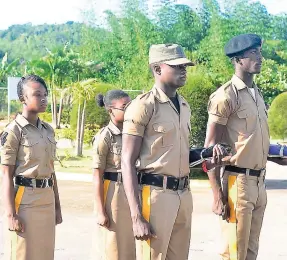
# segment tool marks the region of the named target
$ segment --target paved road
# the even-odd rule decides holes
[[[92,215],[92,184],[81,182],[59,181],[61,199],[63,205],[64,223],[57,227],[57,234],[55,260],[88,260],[94,222]],[[267,182],[268,194],[268,205],[265,216],[261,239],[261,245],[258,260],[280,260],[287,259],[286,233],[287,227],[287,169],[276,165],[271,162],[268,166],[268,178]],[[210,212],[211,200],[211,191],[207,188],[193,188],[194,204],[194,208],[192,234],[192,240],[190,250],[190,259],[201,260],[214,260],[218,259],[217,255],[219,226],[218,228],[218,219]],[[0,260],[3,256],[2,216],[0,218]]]

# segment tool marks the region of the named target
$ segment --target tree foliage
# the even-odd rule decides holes
[[[270,131],[270,135],[274,138],[284,140],[284,139],[287,135],[287,92],[286,92],[277,96],[272,103],[269,110],[269,116],[268,120]]]
[[[278,94],[286,91],[287,59],[287,35],[286,31],[287,19],[287,14],[271,15],[263,4],[259,2],[240,0],[226,0],[222,1],[212,0],[202,0],[197,8],[192,7],[169,0],[142,1],[138,0],[121,0],[120,5],[120,11],[116,13],[109,10],[105,11],[105,20],[100,22],[92,9],[88,10],[87,20],[85,24],[69,22],[62,25],[45,25],[33,26],[29,24],[11,26],[8,30],[0,31],[0,59],[8,52],[7,66],[12,63],[10,72],[0,71],[4,75],[3,83],[7,74],[21,75],[31,71],[42,75],[48,82],[54,93],[51,100],[53,109],[57,111],[59,105],[59,118],[63,107],[65,112],[65,101],[69,105],[73,101],[72,92],[65,92],[69,87],[77,85],[82,81],[91,78],[96,78],[98,82],[110,84],[115,88],[138,90],[147,90],[152,87],[153,79],[148,66],[148,53],[150,45],[161,43],[177,43],[183,46],[188,57],[195,61],[197,66],[188,73],[189,79],[187,84],[181,91],[188,100],[192,110],[192,143],[202,145],[207,116],[206,109],[208,95],[215,89],[230,79],[233,73],[233,68],[230,61],[224,54],[223,48],[226,42],[234,36],[243,33],[257,33],[264,39],[263,50],[264,61],[261,74],[256,77],[256,82],[262,91],[266,102],[270,104]],[[95,116],[89,119],[94,113],[86,113],[87,122],[91,120],[105,122],[104,116],[102,121]],[[92,106],[93,102],[88,101],[86,105],[87,112]],[[91,0],[92,6],[97,9],[97,0]],[[96,113],[103,114],[95,108]]]

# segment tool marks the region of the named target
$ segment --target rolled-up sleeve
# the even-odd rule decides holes
[[[6,130],[2,133],[1,138],[1,164],[4,165],[16,165],[17,156],[19,145],[19,141],[13,131],[9,130]]]
[[[107,138],[102,134],[98,133],[95,137],[93,143],[93,162],[92,167],[95,169],[103,169],[103,171],[106,167],[107,158],[108,152],[109,147]]]
[[[124,117],[123,132],[123,134],[127,134],[137,136],[143,137],[146,127],[151,117],[151,113],[149,106],[151,105],[139,102],[137,99],[132,101],[126,109]]]
[[[229,117],[232,111],[230,103],[226,97],[218,95],[214,95],[209,99],[208,108],[209,120],[208,118],[209,123],[215,123],[223,125],[226,125]]]

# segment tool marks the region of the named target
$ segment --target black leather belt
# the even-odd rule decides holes
[[[249,175],[252,176],[260,177],[262,170],[266,170],[265,169],[259,170],[250,169],[237,167],[236,166],[232,166],[228,165],[229,166],[225,166],[225,170],[232,172],[245,174],[247,175],[249,170]]]
[[[112,181],[116,182],[118,181],[122,182],[122,178],[121,173],[115,172],[104,172],[103,179]]]
[[[166,177],[166,188],[169,189],[176,191],[177,190],[182,190],[188,187],[189,185],[189,177],[187,176],[181,178],[177,178],[172,176],[165,176],[161,175],[153,174],[138,173],[138,183],[140,184],[147,185],[151,185],[159,187],[164,187],[164,177]],[[104,180],[108,180],[116,182],[118,181],[122,182],[122,174],[117,172],[104,172],[103,178]]]
[[[178,190],[182,190],[188,187],[189,185],[189,177],[187,176],[181,178],[177,178],[172,176],[165,176],[156,174],[151,174],[139,173],[138,176],[139,184],[150,185],[156,186],[159,187],[164,187],[164,178],[166,177],[166,188],[172,190],[176,191]]]
[[[38,179],[32,178],[28,178],[21,176],[16,176],[15,179],[15,184],[21,186],[36,188],[46,188],[51,187],[53,186],[53,182],[52,178]]]

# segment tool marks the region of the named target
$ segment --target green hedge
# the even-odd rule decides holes
[[[270,134],[272,138],[276,139],[280,139],[284,140],[284,139],[287,135],[287,92],[286,92],[277,96],[272,103],[269,109],[269,115],[268,122],[270,130]]]
[[[188,80],[185,86],[180,89],[180,93],[182,94],[189,104],[191,109],[191,133],[190,144],[193,146],[203,146],[205,141],[206,127],[208,118],[207,107],[209,97],[216,89],[213,84],[210,78],[200,69],[190,71],[188,74]]]

